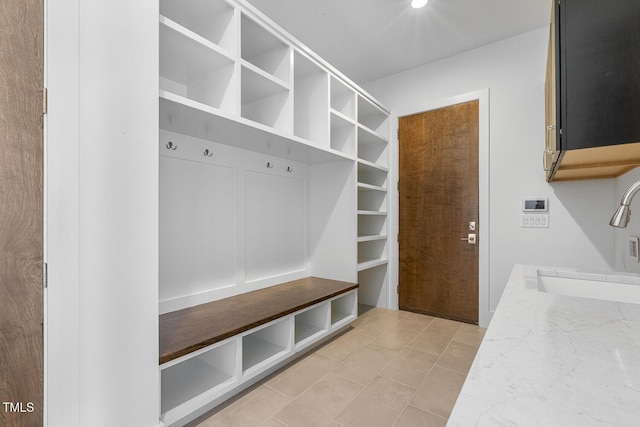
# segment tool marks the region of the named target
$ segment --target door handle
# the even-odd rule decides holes
[[[474,246],[477,242],[477,237],[475,233],[469,233],[467,237],[460,238],[460,240],[467,241],[468,243],[469,244],[473,244]]]

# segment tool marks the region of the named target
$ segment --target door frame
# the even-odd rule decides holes
[[[403,117],[475,100],[479,100],[479,139],[478,143],[479,181],[479,239],[478,280],[479,326],[487,327],[493,314],[490,309],[490,288],[489,283],[490,261],[490,205],[489,201],[490,193],[490,146],[489,141],[490,121],[489,87],[451,97],[429,100],[417,106],[404,107],[394,112],[397,119]],[[399,198],[398,194],[399,164],[398,152],[399,148],[398,127],[398,120],[394,120],[392,124],[396,128],[391,130],[396,138],[396,143],[392,145],[392,158],[395,164],[392,168],[391,182],[396,182],[391,187],[391,199],[394,207],[390,221],[391,235],[398,235],[399,227]],[[398,308],[398,293],[399,265],[396,261],[389,276],[394,279],[390,287],[390,308]],[[391,259],[398,260],[399,256],[398,244],[397,239],[392,242],[390,249]]]

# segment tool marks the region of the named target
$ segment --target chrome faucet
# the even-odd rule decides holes
[[[620,204],[618,208],[611,219],[609,224],[614,227],[623,228],[627,227],[628,223],[630,219],[630,205],[633,198],[638,191],[640,191],[640,180],[629,187],[629,189],[625,192],[623,196]]]

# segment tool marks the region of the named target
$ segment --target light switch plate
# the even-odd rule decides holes
[[[549,228],[549,214],[521,214],[521,228]]]

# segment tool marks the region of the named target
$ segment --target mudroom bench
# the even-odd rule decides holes
[[[162,421],[167,425],[182,425],[216,406],[233,395],[258,381],[296,357],[304,350],[339,332],[357,317],[357,284],[313,277],[309,277],[160,315],[159,333]]]

